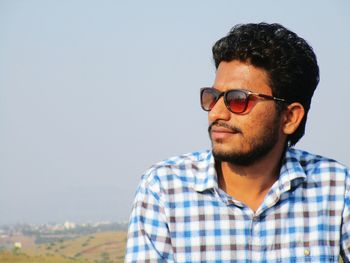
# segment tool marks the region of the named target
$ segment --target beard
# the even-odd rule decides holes
[[[215,147],[216,144],[224,143],[221,141],[214,142],[211,138],[212,144],[212,152],[215,160],[222,162],[227,162],[235,165],[244,166],[248,166],[260,160],[270,152],[275,146],[279,140],[279,116],[276,116],[270,124],[265,125],[262,133],[258,136],[254,138],[248,138],[245,143],[249,146],[247,151],[236,149],[228,150],[224,151],[219,148]],[[213,125],[222,126],[231,129],[233,132],[240,133],[236,136],[244,136],[240,128],[230,126],[228,124],[215,121],[210,125],[208,130],[210,135],[211,128]]]

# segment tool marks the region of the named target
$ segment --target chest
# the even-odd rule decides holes
[[[175,201],[166,211],[169,221],[169,230],[172,244],[177,262],[213,262],[218,260],[222,262],[235,260],[235,262],[282,262],[338,262],[341,218],[342,206],[327,198],[320,200],[315,197],[307,200],[304,195],[297,193],[282,196],[278,202],[258,215],[254,214],[249,208],[224,201],[214,195],[208,194],[189,193],[185,198],[186,202]]]

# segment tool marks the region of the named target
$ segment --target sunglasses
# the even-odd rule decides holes
[[[213,88],[209,87],[204,87],[206,88],[201,88],[200,93],[201,106],[203,110],[208,111],[212,110],[217,101],[223,96],[225,105],[230,112],[235,113],[241,114],[245,112],[248,108],[252,109],[253,103],[249,103],[256,101],[257,98],[261,98],[267,100],[275,100],[275,101],[287,103],[285,99],[278,98],[273,96],[257,93],[242,89],[238,89],[228,90],[224,92],[221,92]]]

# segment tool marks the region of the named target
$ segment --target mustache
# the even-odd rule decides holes
[[[210,133],[213,126],[218,126],[223,127],[230,130],[235,133],[241,133],[242,131],[238,127],[230,125],[224,122],[221,122],[217,120],[213,122],[209,125],[208,130],[209,134]]]

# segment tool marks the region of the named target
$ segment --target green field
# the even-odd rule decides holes
[[[126,238],[126,232],[120,231],[114,232],[105,232],[88,235],[69,240],[62,240],[46,244],[24,246],[18,250],[0,252],[0,262],[17,263],[70,263],[74,262],[77,263],[81,262],[94,263],[112,263],[123,262],[125,250]]]

